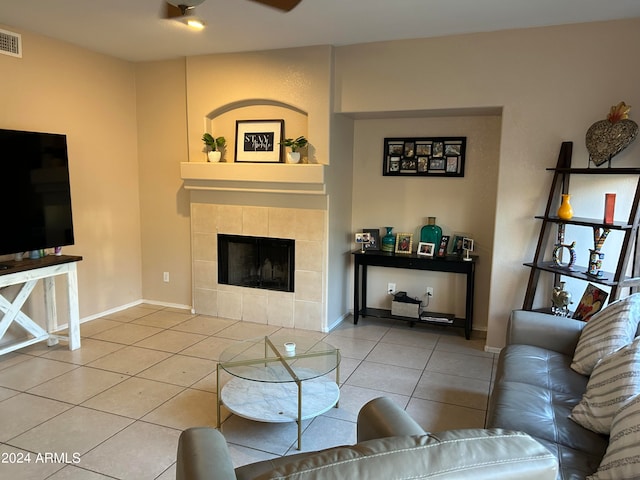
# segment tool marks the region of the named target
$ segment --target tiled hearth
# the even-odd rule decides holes
[[[315,330],[322,330],[326,322],[327,234],[327,211],[313,209],[231,205],[191,202],[192,269],[193,273],[193,305],[196,313],[277,326]],[[295,239],[295,293],[281,292],[218,284],[217,279],[218,265],[217,260],[217,233],[225,234]]]

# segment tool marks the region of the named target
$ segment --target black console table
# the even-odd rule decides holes
[[[368,250],[363,252],[360,250],[353,252],[355,260],[354,277],[354,324],[358,323],[359,315],[389,318],[408,321],[412,324],[417,322],[443,326],[450,326],[464,329],[466,339],[470,339],[473,318],[474,282],[475,268],[477,257],[472,255],[471,260],[465,260],[458,256],[434,257],[419,256],[415,254],[397,254]],[[367,308],[366,304],[367,288],[367,266],[386,267],[444,272],[462,274],[466,275],[466,291],[465,318],[454,318],[452,324],[426,321],[418,318],[393,316],[390,310]],[[436,316],[443,314],[432,314]]]

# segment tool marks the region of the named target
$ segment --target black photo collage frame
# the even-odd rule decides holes
[[[409,137],[405,138],[384,138],[383,175],[388,176],[429,176],[464,177],[464,172],[466,145],[466,137]]]

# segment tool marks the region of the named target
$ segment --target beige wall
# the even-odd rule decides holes
[[[605,118],[610,106],[622,100],[640,109],[640,64],[637,60],[637,47],[640,43],[640,19],[631,20],[501,32],[420,40],[413,40],[343,47],[336,50],[336,111],[355,113],[430,110],[438,111],[462,108],[503,107],[498,178],[497,205],[489,297],[477,300],[486,303],[488,314],[488,346],[499,347],[504,343],[505,326],[510,310],[521,306],[528,274],[522,263],[532,258],[540,224],[532,218],[543,212],[551,176],[544,168],[554,166],[562,140],[574,140],[574,165],[587,166],[587,154],[584,145],[584,133],[593,122]],[[603,191],[585,188],[578,192],[586,199],[581,215],[597,217],[601,214]],[[618,165],[628,162],[636,165],[640,152],[640,144],[637,142],[615,160]],[[397,195],[403,187],[387,188],[387,194]],[[473,202],[475,198],[462,196],[463,204]],[[584,288],[583,283],[574,294],[578,299]]]
[[[350,267],[352,261],[351,252],[353,248],[352,223],[352,214],[351,207],[353,199],[352,185],[354,174],[353,161],[354,123],[352,119],[341,115],[332,115],[331,126],[331,140],[330,153],[331,163],[327,170],[328,183],[327,188],[329,213],[328,266],[330,274],[328,278],[327,310],[328,326],[332,327],[344,317],[352,308],[351,272]]]
[[[191,260],[189,227],[190,223],[189,193],[182,188],[180,176],[180,161],[186,160],[187,150],[186,145],[187,131],[185,82],[186,78],[185,59],[175,61],[139,64],[137,68],[137,110],[139,147],[138,151],[140,170],[140,214],[142,229],[141,241],[142,247],[142,299],[178,306],[191,306]],[[169,282],[163,282],[163,272],[169,272]]]
[[[78,268],[80,303],[80,315],[84,318],[140,300],[142,294],[141,283],[140,211],[139,205],[135,70],[132,64],[9,27],[3,26],[8,30],[23,34],[23,59],[0,55],[0,128],[5,128],[62,133],[67,135],[76,246],[64,248],[64,253],[84,256]]]
[[[329,163],[329,122],[331,86],[331,47],[316,47],[280,50],[261,52],[191,57],[187,59],[187,106],[189,157],[180,161],[203,161],[201,137],[211,112],[235,105],[250,107],[243,115],[249,115],[257,109],[260,102],[271,101],[291,106],[306,113],[308,125],[304,127],[296,116],[290,117],[297,120],[294,129],[284,130],[287,137],[307,135],[312,147],[314,163]],[[227,160],[232,160],[235,119],[253,119],[228,115],[214,120],[214,134],[231,140]],[[276,108],[266,105],[258,113],[263,114],[255,119],[272,119],[274,114],[281,115],[286,114],[282,108]]]

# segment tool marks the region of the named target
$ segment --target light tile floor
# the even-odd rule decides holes
[[[174,479],[177,436],[188,426],[216,425],[216,362],[221,351],[233,342],[285,330],[277,327],[192,314],[187,311],[144,304],[82,324],[82,348],[71,353],[63,343],[53,348],[41,343],[0,357],[0,478],[37,480],[88,479]],[[370,399],[387,395],[408,411],[426,431],[436,431],[454,428],[483,427],[496,358],[483,350],[484,339],[465,340],[458,329],[406,325],[387,319],[363,318],[357,327],[348,319],[329,334],[296,330],[297,335],[312,335],[342,349],[340,407],[304,423],[303,450],[313,450],[355,442],[355,422],[358,409]],[[231,415],[224,411],[223,429],[235,466],[296,452],[296,424],[262,424]]]

